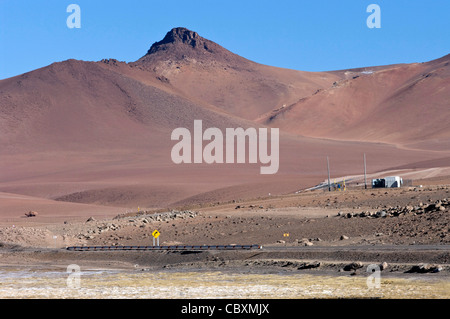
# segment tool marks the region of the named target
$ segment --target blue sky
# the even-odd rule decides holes
[[[171,1],[155,0],[140,1],[134,0],[121,1],[83,0],[0,0],[0,79],[18,75],[50,64],[72,58],[89,61],[97,61],[103,58],[113,58],[129,62],[137,60],[144,55],[153,42],[160,41],[171,28],[181,26],[186,27],[244,57],[259,63],[306,71],[322,71],[367,66],[428,61],[450,53],[450,0],[342,0],[296,0],[292,1],[214,0]],[[81,29],[69,29],[65,23],[69,15],[66,11],[67,6],[73,3],[81,7]],[[373,3],[381,7],[381,29],[368,29],[366,22],[369,15],[366,11],[367,6]]]

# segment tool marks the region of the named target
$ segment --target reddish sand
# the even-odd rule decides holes
[[[450,154],[449,71],[449,56],[429,63],[380,67],[372,74],[363,74],[358,70],[315,73],[296,71],[261,65],[238,56],[188,30],[176,28],[161,42],[154,45],[147,55],[133,63],[104,60],[100,62],[64,61],[18,76],[0,81],[0,193],[0,218],[21,218],[29,210],[37,210],[42,216],[99,215],[113,215],[134,208],[170,208],[176,206],[289,193],[316,185],[327,177],[326,157],[329,156],[332,178],[363,173],[363,153],[367,155],[368,173],[374,173],[394,168],[401,169],[448,167]],[[174,164],[169,154],[175,142],[170,140],[171,132],[179,126],[192,130],[195,119],[202,119],[204,127],[232,128],[268,125],[280,128],[280,167],[277,175],[259,175],[260,164]]]
[[[313,137],[331,137],[335,139],[379,142],[396,144],[408,148],[438,150],[448,150],[450,146],[450,130],[446,123],[450,122],[449,104],[450,96],[450,54],[445,57],[431,62],[417,64],[397,65],[380,69],[353,70],[343,71],[345,78],[335,82],[333,86],[302,98],[283,109],[271,112],[262,118],[261,122],[290,132]]]

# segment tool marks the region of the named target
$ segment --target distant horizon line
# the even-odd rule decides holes
[[[386,64],[353,67],[337,69],[316,71],[305,70],[297,69],[266,64],[254,61],[242,56],[241,57],[246,59],[250,61],[261,65],[283,69],[302,72],[317,73],[336,72],[353,70],[362,69],[373,68],[386,67],[398,65],[403,65],[419,63],[419,64],[426,63],[438,60],[449,56],[450,59],[450,53],[447,54],[427,61],[415,62],[401,62]],[[111,58],[103,58],[99,60],[87,60],[83,59],[69,58],[57,61],[52,62],[43,66],[21,73],[3,78],[0,74],[0,81],[5,80],[26,74],[49,66],[56,63],[61,63],[66,62],[72,60],[83,62],[98,63],[104,60],[115,60],[119,62],[128,64],[137,62],[140,59],[133,61],[128,61],[122,60],[115,58],[109,57]],[[231,51],[230,52],[237,54]]]
[[[240,57],[255,63],[266,66],[289,70],[296,71],[314,73],[340,72],[344,71],[375,68],[388,67],[398,65],[403,65],[419,63],[426,63],[450,56],[450,52],[444,55],[424,61],[402,62],[392,62],[384,64],[375,64],[363,66],[359,66],[341,67],[329,69],[313,70],[294,68],[259,62],[256,61],[239,54],[223,46],[217,42],[204,37],[198,32],[183,26],[179,26],[177,27],[173,27],[168,31],[165,34],[161,40],[153,42],[150,46],[150,49],[155,44],[163,41],[168,34],[178,29],[184,30],[195,33],[201,38],[216,44],[228,51]],[[103,60],[115,60],[119,62],[123,62],[128,64],[137,62],[141,58],[149,54],[149,49],[139,58],[133,61],[123,60],[111,57],[107,58],[102,58],[98,60],[85,59],[69,58],[53,61],[45,65],[20,73],[10,76],[3,77],[0,73],[0,81],[4,80],[32,72],[39,69],[47,67],[55,63],[61,63],[67,61],[74,60],[84,62],[100,62]]]

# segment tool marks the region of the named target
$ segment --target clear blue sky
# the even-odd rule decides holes
[[[0,79],[20,74],[60,61],[72,58],[89,61],[97,61],[103,58],[115,58],[126,62],[134,61],[144,55],[152,43],[161,40],[172,27],[186,27],[244,57],[259,63],[306,71],[321,71],[366,66],[429,61],[450,53],[450,0],[444,0],[294,0],[290,1],[242,0],[197,0],[185,1],[149,0],[145,1],[129,0],[124,1],[80,0],[0,0]],[[367,6],[374,3],[381,7],[381,29],[369,29],[365,23],[369,15],[366,11]],[[81,7],[81,29],[68,29],[66,19],[71,14],[66,12],[67,6],[73,3]]]

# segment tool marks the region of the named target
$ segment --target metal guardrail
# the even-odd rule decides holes
[[[212,250],[243,250],[262,249],[262,245],[171,245],[167,246],[73,246],[65,248],[70,251],[115,251],[134,250],[138,251],[155,250],[189,250],[193,251]]]

